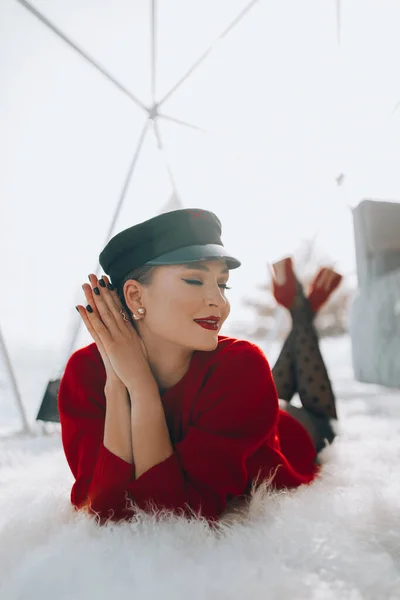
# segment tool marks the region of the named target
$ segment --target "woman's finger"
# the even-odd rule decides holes
[[[115,288],[111,283],[109,279],[106,275],[103,275],[101,279],[103,279],[106,287],[110,292],[112,292],[110,295],[117,307],[119,309],[123,308],[123,306],[120,300],[117,292]]]
[[[106,288],[101,287],[97,278],[95,275],[91,274],[89,278],[93,286],[92,296],[96,306],[99,317],[110,333],[113,339],[117,333],[123,331],[123,323],[121,323],[121,316],[114,302],[111,297],[111,292]],[[88,285],[84,283],[85,294]]]
[[[90,285],[85,283],[82,286],[88,304],[91,308],[93,312],[87,311],[92,318],[91,321],[95,326],[99,327],[99,322],[106,326],[106,328],[110,334],[114,330],[115,334],[116,321],[113,317],[111,309],[107,307],[104,307],[104,304],[100,298],[100,292],[98,287],[94,284],[93,291]],[[90,276],[89,279],[93,280],[93,276]],[[94,291],[97,290],[98,294]]]
[[[98,280],[101,288],[101,293],[111,305],[115,312],[116,309],[115,317],[117,322],[122,328],[127,325],[132,327],[132,324],[127,313],[127,311],[120,300],[115,288],[111,285],[110,281],[106,275],[104,275]],[[103,282],[103,285],[100,284]]]
[[[91,286],[88,284],[83,284],[82,287],[83,290],[86,298],[87,304],[91,306],[91,307],[98,315],[99,317],[99,314],[94,298],[93,292]]]
[[[93,309],[92,305],[88,304],[85,309],[85,316],[92,329],[98,337],[104,348],[106,349],[109,344],[113,341],[113,338],[111,330],[103,320],[103,318]],[[114,330],[115,333],[115,327]]]
[[[107,288],[111,291],[116,291],[115,287],[111,284],[111,282],[108,277],[109,276],[103,275],[102,278],[104,281]],[[116,292],[115,295],[117,295]]]
[[[89,333],[95,342],[102,359],[106,372],[106,374],[111,372],[113,370],[107,354],[105,350],[104,346],[100,338],[95,330],[92,325],[87,315],[87,309],[82,306],[78,305],[76,308],[86,327]]]
[[[108,279],[104,276],[99,279],[93,274],[89,274],[89,279],[94,291],[96,287],[100,294],[95,293],[102,296],[107,305],[112,309],[115,305],[119,310],[122,306],[118,297],[117,293],[111,293],[114,289],[113,286],[109,287],[110,284]]]
[[[93,315],[96,313],[90,313],[88,309],[94,310],[88,304],[86,308],[80,305],[77,305],[76,308],[86,327],[89,333],[97,345],[99,349],[99,351],[104,352],[104,346],[98,332],[94,326],[92,321],[89,317],[89,315]]]

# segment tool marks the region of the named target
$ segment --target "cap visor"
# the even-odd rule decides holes
[[[205,245],[196,245],[183,247],[155,258],[145,264],[150,266],[165,265],[182,264],[210,260],[225,260],[229,269],[234,269],[241,266],[241,262],[228,253],[223,246],[212,244]]]

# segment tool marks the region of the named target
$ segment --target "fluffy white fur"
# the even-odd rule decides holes
[[[72,479],[62,451],[59,433],[28,438],[12,437],[0,441],[0,596],[2,600],[38,599],[42,600],[130,598],[174,600],[237,599],[372,600],[400,598],[400,402],[398,391],[357,384],[351,380],[351,370],[342,360],[348,353],[345,347],[340,361],[336,351],[328,352],[336,390],[339,396],[340,436],[323,454],[324,465],[321,477],[313,484],[289,493],[258,491],[246,510],[226,516],[217,532],[210,530],[204,522],[167,518],[161,521],[143,514],[131,523],[98,527],[90,517],[74,512],[68,502]]]

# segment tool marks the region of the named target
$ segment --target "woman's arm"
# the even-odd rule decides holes
[[[144,510],[156,508],[191,514],[196,513],[213,520],[225,510],[227,500],[245,492],[249,483],[246,460],[265,442],[273,436],[278,415],[278,399],[268,363],[261,350],[245,341],[235,344],[221,361],[199,393],[193,406],[191,423],[182,440],[174,446],[170,455],[167,437],[168,430],[163,431],[165,421],[159,418],[158,405],[150,395],[145,395],[137,402],[135,415],[135,397],[131,397],[134,420],[132,430],[135,467],[137,462],[141,463],[138,473],[132,475],[130,482],[114,479],[113,490],[110,484],[115,468],[112,453],[106,456],[100,467],[95,468],[88,492],[91,512],[106,516],[110,514],[110,510],[119,505],[123,489],[136,506]],[[271,450],[264,468],[268,476],[283,461],[280,453],[274,451],[273,442],[268,442]],[[135,436],[135,430],[142,437],[139,441]]]
[[[134,465],[113,453],[104,444],[106,409],[105,389],[107,385],[104,365],[97,346],[93,344],[77,351],[70,357],[60,384],[58,402],[63,446],[67,460],[75,480],[71,490],[71,502],[77,510],[91,505],[91,495],[98,496],[104,509],[99,511],[104,519],[111,518],[115,520],[132,516],[132,511],[126,511],[126,497],[125,490],[134,479]],[[130,425],[129,410],[126,421]],[[99,487],[96,482],[102,483]]]
[[[130,401],[128,392],[125,386],[119,379],[114,382],[107,381],[105,388],[106,408],[105,422],[103,444],[108,450],[126,462],[133,464],[133,456],[130,415],[131,411]]]
[[[153,378],[138,381],[134,387],[130,386],[129,393],[131,400],[131,426],[133,457],[135,465],[135,478],[139,477],[154,466],[164,461],[174,453],[158,388]]]
[[[103,444],[108,450],[123,460],[128,463],[135,464],[135,479],[155,465],[165,460],[174,453],[158,388],[151,381],[142,383],[129,391],[119,380],[105,385],[106,408],[105,425]]]

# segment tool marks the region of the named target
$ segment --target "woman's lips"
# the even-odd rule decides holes
[[[219,327],[218,323],[213,323],[201,321],[193,321],[202,327],[209,330],[217,331]]]

